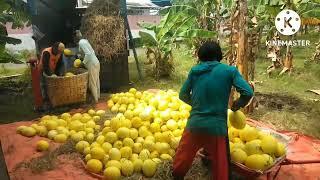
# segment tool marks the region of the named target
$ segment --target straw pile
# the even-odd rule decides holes
[[[107,61],[111,61],[111,57],[115,55],[124,51],[126,46],[125,31],[124,21],[120,14],[120,9],[119,0],[94,0],[87,10],[82,20],[81,30],[85,38],[87,38],[91,43],[97,55],[101,57]]]
[[[125,180],[173,180],[172,171],[172,162],[165,161],[161,163],[160,163],[155,174],[152,178],[147,178],[141,174],[135,174],[130,177],[126,177],[122,179]],[[192,166],[186,175],[184,179],[187,180],[206,180],[211,178],[211,175],[209,170],[208,167],[204,166],[200,158],[196,158],[194,161]]]
[[[56,166],[57,164],[56,163],[58,156],[65,154],[68,155],[70,159],[75,159],[80,157],[80,156],[77,152],[76,154],[75,146],[75,142],[68,140],[66,143],[60,146],[54,150],[50,152],[48,152],[41,156],[36,158],[31,159],[30,161],[20,163],[14,168],[13,173],[21,168],[26,168],[30,169],[33,173],[41,173],[47,171],[53,170]]]

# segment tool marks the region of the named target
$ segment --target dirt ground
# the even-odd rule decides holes
[[[255,94],[258,101],[258,106],[253,113],[249,115],[251,118],[271,124],[280,130],[290,130],[295,131],[315,137],[320,138],[320,125],[318,121],[320,114],[320,102],[314,102],[309,100],[305,100],[298,98],[294,96],[290,96],[286,94],[276,93],[262,93],[256,92]]]

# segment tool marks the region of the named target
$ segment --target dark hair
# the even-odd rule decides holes
[[[202,44],[197,53],[198,57],[200,61],[221,61],[223,57],[221,48],[219,44],[217,42],[213,41],[207,41]]]
[[[52,53],[55,55],[59,54],[58,53],[59,44],[62,42],[55,42],[52,46]]]

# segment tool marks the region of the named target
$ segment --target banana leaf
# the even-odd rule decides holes
[[[154,37],[151,33],[142,31],[139,31],[139,36],[140,34],[141,40],[142,40],[144,45],[147,46],[157,46],[158,44],[157,40]]]
[[[158,26],[154,24],[141,22],[141,24],[139,21],[138,26],[143,28],[147,30],[155,31],[155,30],[157,27]]]
[[[300,14],[300,16],[305,17],[311,18],[310,17],[316,18],[320,18],[320,9],[313,9],[308,11],[307,11]]]
[[[2,0],[0,2],[0,12],[4,12],[6,10],[10,8],[10,5],[4,1]]]
[[[194,29],[190,30],[187,30],[178,34],[177,33],[177,37],[186,38],[186,39],[195,38],[214,38],[216,36],[216,32],[200,29]]]
[[[1,52],[0,50],[0,63],[13,63],[17,64],[21,64],[25,63],[19,60],[13,55],[9,54],[7,51],[3,51]]]
[[[8,22],[13,22],[14,20],[14,18],[10,15],[4,14],[0,14],[0,23],[5,24]]]

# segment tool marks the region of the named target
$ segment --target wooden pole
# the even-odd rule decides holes
[[[135,46],[131,30],[130,26],[128,21],[127,12],[126,0],[121,0],[121,13],[124,19],[126,28],[128,31],[129,38],[132,46],[134,57],[136,64],[137,69],[138,71],[139,79],[142,80],[142,75],[139,62],[138,57]]]

